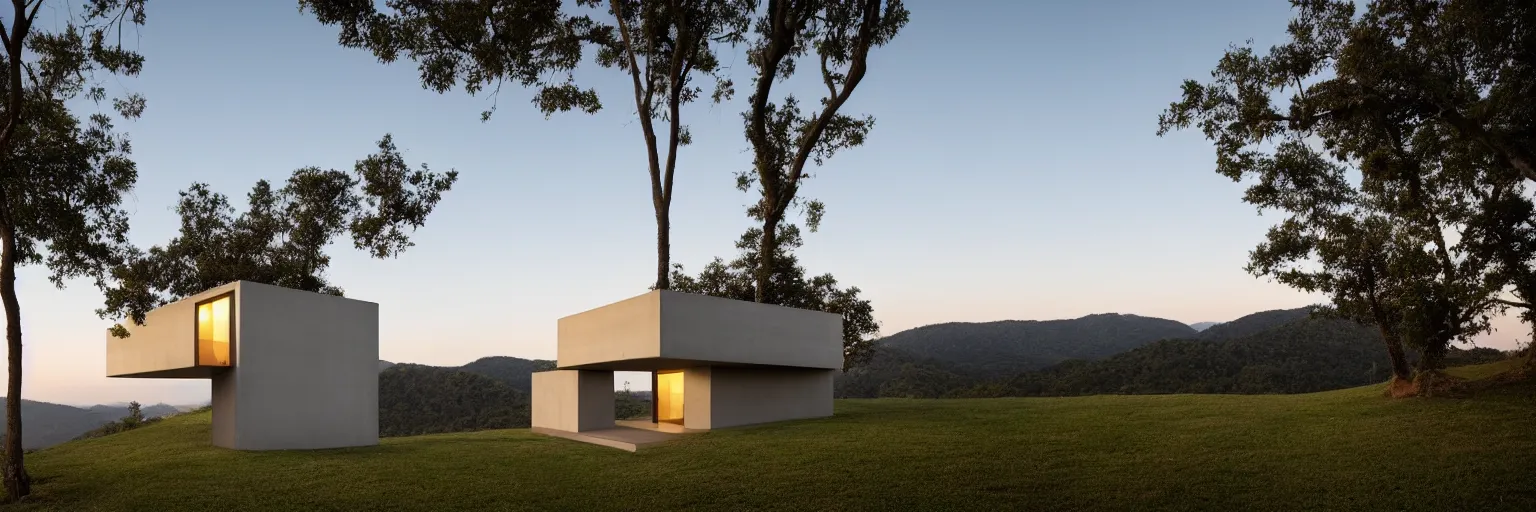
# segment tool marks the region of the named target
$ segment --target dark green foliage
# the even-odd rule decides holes
[[[837,280],[831,274],[809,277],[792,252],[801,245],[798,228],[790,223],[780,227],[782,235],[777,250],[773,280],[777,292],[770,303],[843,315],[844,370],[857,366],[872,354],[879,327],[873,316],[873,308],[868,300],[860,298],[860,289],[856,287],[839,288]],[[744,233],[737,243],[738,257],[728,263],[717,257],[696,276],[687,275],[681,265],[675,265],[671,278],[673,290],[752,302],[755,297],[757,250],[762,234],[755,228]]]
[[[623,389],[615,393],[615,420],[642,419],[650,420],[653,411],[652,404],[648,394],[635,393],[629,390],[629,386],[626,381]]]
[[[1010,370],[1002,363],[956,363],[934,356],[964,354],[978,361],[1006,358],[995,352],[957,352],[978,339],[978,333],[964,330],[985,326],[996,328],[1024,322],[981,324],[941,324],[907,331],[886,339],[868,364],[837,376],[834,393],[841,398],[905,397],[910,398],[973,398],[1015,396],[1053,396],[1093,394],[1231,393],[1249,394],[1298,393],[1342,388],[1381,382],[1391,375],[1391,363],[1382,351],[1379,330],[1346,320],[1307,317],[1307,308],[1256,313],[1225,324],[1233,326],[1227,334],[1204,339],[1163,339],[1093,358],[1072,358]],[[1445,356],[1445,365],[1472,365],[1507,359],[1511,354],[1488,348],[1452,349]],[[1096,315],[1066,322],[1104,321],[1105,315]],[[1054,335],[1084,331],[1059,326]],[[1057,339],[1058,345],[1075,346],[1074,338]],[[899,343],[896,337],[922,335]],[[1417,353],[1408,353],[1407,362],[1415,362]],[[1129,317],[1141,321],[1158,320]]]
[[[551,370],[555,368],[555,361],[545,360],[532,360],[503,356],[491,356],[478,359],[458,368],[459,370],[477,374],[492,378],[524,393],[531,393],[531,374],[535,372]]]
[[[379,427],[381,436],[402,436],[478,430],[527,427],[530,421],[527,395],[494,378],[456,369],[407,364],[398,364],[379,373]]]
[[[838,151],[862,145],[874,123],[873,116],[855,117],[839,112],[867,73],[869,51],[891,42],[910,17],[901,0],[858,0],[812,1],[768,0],[765,11],[752,22],[753,37],[748,44],[748,62],[754,71],[749,109],[742,114],[745,135],[753,150],[752,170],[738,174],[738,189],[750,191],[755,180],[759,199],[748,211],[749,216],[761,222],[759,246],[765,248],[754,265],[756,302],[778,303],[775,280],[779,266],[772,260],[778,256],[779,226],[789,221],[785,216],[788,209],[798,204],[804,208],[807,228],[816,231],[826,210],[821,201],[801,201],[798,193],[804,179],[811,177],[804,169],[809,161],[821,166]],[[791,93],[775,104],[773,86],[795,75],[797,60],[813,52],[826,93],[812,110],[802,114],[799,100]]]
[[[1023,374],[1007,383],[1013,393],[1020,396],[1043,395],[1194,393],[1300,393],[1345,388],[1381,382],[1391,376],[1390,362],[1380,348],[1379,333],[1372,328],[1344,320],[1304,318],[1248,337],[1224,341],[1163,340],[1099,361],[1068,361],[1038,372]]]
[[[1250,314],[1236,320],[1215,325],[1194,335],[1193,339],[1217,341],[1237,339],[1246,337],[1305,318],[1309,315],[1312,308],[1298,308],[1285,310],[1274,310]]]
[[[527,427],[530,418],[528,395],[531,391],[531,373],[554,369],[554,361],[525,359],[501,356],[492,356],[478,359],[461,367],[436,367],[416,364],[380,362],[380,429],[384,435],[411,435],[472,430]]]
[[[1437,370],[1451,343],[1489,330],[1488,316],[1510,303],[1497,297],[1506,287],[1528,285],[1528,260],[1489,249],[1500,244],[1529,243],[1512,237],[1519,205],[1502,205],[1492,199],[1514,187],[1512,176],[1536,177],[1525,155],[1532,139],[1529,118],[1507,117],[1532,112],[1530,26],[1507,21],[1536,11],[1502,2],[1403,0],[1368,2],[1359,17],[1353,1],[1293,0],[1297,12],[1288,29],[1289,40],[1261,54],[1248,47],[1233,47],[1219,62],[1209,82],[1185,81],[1181,100],[1174,102],[1159,119],[1159,133],[1196,126],[1215,144],[1217,172],[1235,181],[1250,180],[1245,200],[1262,209],[1278,210],[1288,215],[1253,253],[1248,271],[1306,291],[1330,295],[1331,303],[1323,313],[1376,325],[1380,329],[1397,378],[1409,379],[1403,344],[1422,353],[1419,370]],[[1446,231],[1476,231],[1468,226],[1490,229],[1490,236],[1448,237]],[[1359,171],[1358,185],[1348,174]]]
[[[379,258],[393,257],[411,246],[407,232],[420,227],[441,198],[457,179],[457,172],[434,173],[425,166],[412,170],[387,134],[378,142],[379,152],[357,162],[352,173],[311,167],[296,170],[281,188],[274,190],[266,180],[259,181],[248,196],[249,210],[237,213],[226,197],[199,183],[182,192],[176,210],[181,217],[180,234],[164,245],[138,253],[112,273],[118,284],[106,289],[106,306],[97,313],[106,319],[127,319],[140,324],[149,309],[238,279],[339,296],[343,290],[329,283],[324,274],[331,260],[324,250],[338,237],[350,233],[354,246]]]
[[[1029,321],[1006,321],[979,323],[948,323],[925,326],[891,335],[881,340],[881,345],[896,348],[952,365],[957,372],[983,378],[1001,377],[1041,368],[1069,359],[1097,359],[1107,357],[1161,339],[1194,337],[1197,333],[1187,325],[1169,320],[1117,314],[1097,314],[1071,320]]]
[[[874,350],[868,362],[836,376],[834,382],[834,396],[838,398],[875,398],[882,397],[905,398],[940,398],[975,385],[980,379],[973,375],[965,374],[953,365],[922,357],[905,350],[883,344]]]
[[[340,27],[338,41],[343,47],[368,49],[383,63],[391,63],[403,56],[417,62],[423,87],[443,94],[461,84],[470,95],[488,88],[496,92],[507,81],[537,90],[534,101],[546,113],[576,109],[593,113],[601,107],[595,90],[577,88],[571,73],[581,60],[583,43],[612,41],[614,28],[597,24],[588,16],[569,16],[561,12],[561,0],[489,0],[468,2],[436,0],[392,0],[382,3],[350,0],[300,0],[300,8],[312,12],[321,23]],[[485,111],[482,117],[489,118],[492,110]]]
[[[159,416],[151,417],[146,417],[140,406],[137,402],[131,402],[127,407],[128,413],[120,419],[106,424],[77,436],[72,440],[81,440],[101,437],[135,429],[155,423],[164,418]]]

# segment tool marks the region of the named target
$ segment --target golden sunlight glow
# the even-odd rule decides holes
[[[231,298],[227,296],[197,306],[197,330],[198,364],[208,366],[230,366],[231,312]]]
[[[684,372],[678,372],[662,373],[658,372],[656,376],[657,382],[657,421],[683,421],[684,396]]]

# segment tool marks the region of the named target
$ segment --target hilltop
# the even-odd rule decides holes
[[[881,347],[902,351],[950,365],[958,372],[981,377],[1007,376],[1022,371],[1037,369],[1071,359],[1098,359],[1126,351],[1157,340],[1195,336],[1198,332],[1186,324],[1164,319],[1112,313],[1091,315],[1069,320],[1014,320],[976,323],[958,322],[935,324],[904,331],[882,338]]]
[[[1381,385],[1318,393],[1287,395],[1183,395],[941,400],[838,400],[834,417],[703,433],[634,454],[543,436],[519,429],[385,439],[379,447],[307,452],[259,453],[218,450],[209,445],[209,414],[188,414],[123,434],[66,444],[37,452],[27,459],[36,484],[34,499],[17,510],[361,510],[637,510],[641,509],[930,510],[974,509],[1089,510],[1529,510],[1536,507],[1536,459],[1522,455],[1536,450],[1535,386],[1523,384],[1483,392],[1470,399],[1383,399]],[[1459,371],[1470,376],[1494,373],[1485,367]]]
[[[1169,328],[1180,336],[1152,339],[1173,321],[1125,315],[1110,318],[1102,315],[1044,323],[944,324],[944,329],[919,328],[921,342],[913,342],[906,332],[891,337],[907,341],[882,345],[867,364],[836,377],[835,393],[842,398],[906,397],[911,398],[1027,396],[1062,396],[1096,394],[1204,393],[1302,393],[1346,388],[1386,381],[1390,368],[1378,330],[1346,320],[1309,317],[1309,308],[1258,312],[1196,332],[1193,328]],[[1506,354],[1487,348],[1464,350],[1453,348],[1447,357],[1448,364],[1475,364],[1504,358]],[[1104,343],[1106,331],[1124,333],[1125,341]],[[1043,368],[1029,361],[1057,360]],[[1075,353],[1081,356],[1061,360],[1066,353]],[[1012,358],[998,355],[1006,350]]]
[[[98,405],[87,407],[78,407],[23,399],[21,405],[24,428],[22,439],[24,449],[40,449],[68,441],[84,433],[128,415],[127,404]],[[144,406],[141,413],[146,417],[151,418],[168,416],[182,412],[181,408],[161,403]],[[0,431],[0,440],[5,435]]]
[[[529,425],[529,393],[531,389],[531,372],[554,368],[554,361],[493,356],[481,358],[462,366],[444,367],[380,361],[379,387],[380,434],[384,436],[396,436],[525,427]]]

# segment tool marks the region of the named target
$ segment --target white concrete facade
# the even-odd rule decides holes
[[[131,378],[205,378],[211,380],[214,445],[243,450],[315,449],[376,445],[378,441],[378,304],[239,280],[150,311],[143,326],[123,321],[132,336],[121,340],[107,333],[107,376]],[[199,353],[199,304],[223,296],[232,300],[228,365],[210,364]]]
[[[648,367],[648,360],[678,361],[680,368],[691,362],[835,369],[841,369],[843,361],[841,316],[823,312],[670,291],[653,291],[639,296],[558,320],[557,363],[558,368],[601,368],[625,370],[629,367]]]
[[[684,369],[686,395],[683,427],[693,430],[706,430],[780,421],[831,416],[833,412],[833,370],[810,368],[763,368],[753,367],[708,366]]]
[[[532,427],[574,432],[580,432],[612,428],[615,423],[614,377],[612,372],[575,370],[557,370],[532,373],[531,413]]]
[[[674,395],[652,388],[659,408],[662,402],[682,399],[681,425],[688,430],[705,430],[779,421],[830,416],[833,412],[832,377],[842,366],[842,317],[835,314],[669,291],[655,291],[558,320],[557,371],[534,373],[532,421],[535,428],[577,432],[613,428],[612,371],[682,372],[681,379],[671,378],[668,385],[682,389]]]

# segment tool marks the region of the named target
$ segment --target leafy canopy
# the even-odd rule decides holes
[[[1233,47],[1219,62],[1209,82],[1185,81],[1182,96],[1159,118],[1159,133],[1196,126],[1215,144],[1217,172],[1235,181],[1254,179],[1244,198],[1250,204],[1288,214],[1253,253],[1249,270],[1300,289],[1330,294],[1334,313],[1380,326],[1400,377],[1406,377],[1398,339],[1425,353],[1421,368],[1435,368],[1451,340],[1463,340],[1488,329],[1487,316],[1503,303],[1497,296],[1516,272],[1500,272],[1488,237],[1446,237],[1476,224],[1501,226],[1496,233],[1512,234],[1508,217],[1489,218],[1490,194],[1511,188],[1509,175],[1518,171],[1521,129],[1488,109],[1495,105],[1523,108],[1505,92],[1522,71],[1490,74],[1481,52],[1504,52],[1494,41],[1515,42],[1523,29],[1494,23],[1478,2],[1372,1],[1359,17],[1351,1],[1293,0],[1297,13],[1288,28],[1289,40],[1262,55],[1247,47]],[[1517,68],[1526,64],[1505,52],[1504,63]],[[1506,257],[1506,268],[1521,265]]]
[[[831,274],[809,276],[792,251],[803,244],[798,227],[792,224],[780,225],[781,241],[774,263],[773,284],[779,292],[775,304],[843,315],[844,370],[866,362],[876,346],[879,324],[874,318],[871,302],[860,297],[861,290],[856,287],[840,288],[837,279]],[[752,302],[755,292],[755,276],[760,230],[753,228],[745,232],[737,242],[738,256],[729,263],[717,257],[696,276],[686,274],[682,265],[675,265],[672,276],[673,290]]]
[[[313,167],[297,169],[281,188],[274,189],[266,180],[259,181],[248,195],[248,210],[238,213],[225,196],[198,182],[181,193],[176,209],[181,218],[180,234],[167,243],[138,253],[112,272],[118,284],[107,291],[106,307],[97,312],[104,318],[127,318],[141,324],[146,313],[157,306],[239,279],[340,296],[344,291],[327,280],[324,273],[331,259],[324,250],[337,237],[349,233],[355,247],[379,258],[393,257],[413,245],[408,233],[422,226],[443,195],[457,181],[457,172],[434,173],[424,164],[418,169],[410,168],[388,134],[378,142],[378,152],[358,161],[351,173]],[[116,334],[127,335],[119,325]]]

